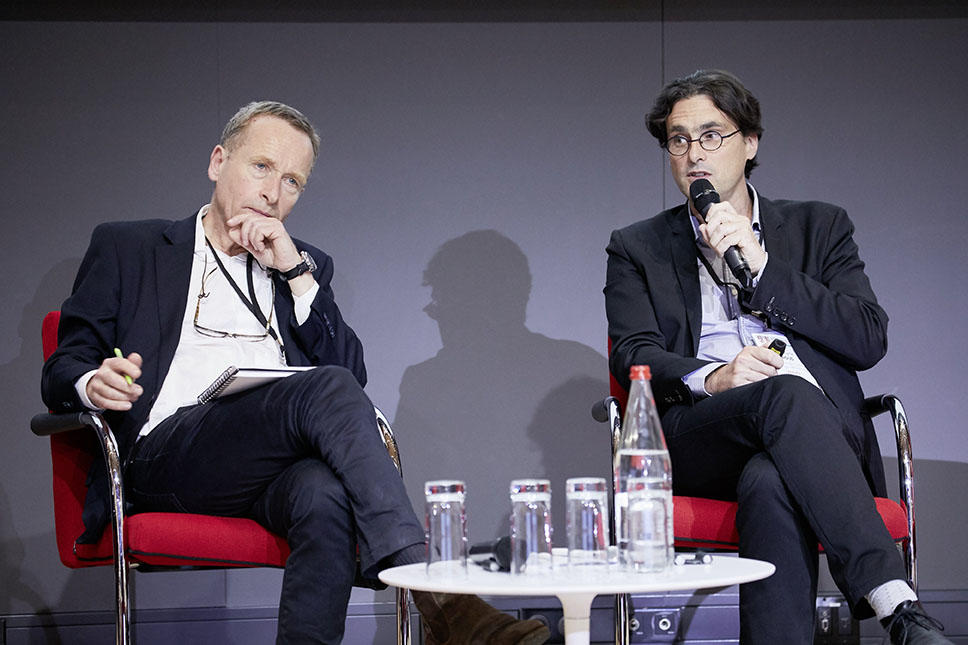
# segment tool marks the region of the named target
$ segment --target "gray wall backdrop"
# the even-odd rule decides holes
[[[336,258],[336,297],[367,348],[371,396],[394,421],[403,450],[406,486],[419,510],[423,480],[459,476],[468,480],[470,540],[484,540],[506,532],[506,484],[515,476],[548,475],[556,492],[556,527],[563,536],[561,493],[567,476],[609,473],[605,431],[588,417],[590,403],[607,392],[603,303],[604,248],[610,232],[682,200],[666,171],[665,158],[643,127],[643,115],[664,80],[707,66],[729,69],[739,75],[762,101],[765,129],[754,184],[767,197],[821,199],[846,206],[876,291],[891,317],[889,354],[863,381],[869,393],[889,391],[903,394],[915,435],[923,589],[964,589],[968,574],[967,560],[955,556],[968,530],[968,443],[964,439],[965,262],[968,139],[964,128],[968,21],[962,19],[752,20],[731,18],[706,21],[467,23],[0,23],[6,58],[0,74],[0,190],[3,228],[0,389],[6,420],[0,427],[0,615],[109,608],[112,599],[109,570],[68,571],[57,562],[53,538],[48,443],[29,434],[28,418],[39,409],[40,319],[66,297],[92,228],[101,220],[188,216],[211,196],[205,165],[223,124],[238,106],[252,99],[275,98],[298,106],[312,118],[323,134],[322,158],[290,222],[293,233],[319,245]],[[278,571],[136,575],[137,607],[273,605],[278,599]],[[887,426],[878,430],[890,474],[896,470]]]

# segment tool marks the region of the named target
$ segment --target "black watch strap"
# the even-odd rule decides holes
[[[278,273],[287,281],[291,280],[303,274],[304,273],[313,271],[316,267],[315,263],[309,253],[305,251],[301,252],[302,261],[290,270]]]

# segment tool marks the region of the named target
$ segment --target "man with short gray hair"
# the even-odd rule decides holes
[[[215,183],[210,202],[180,222],[159,219],[102,224],[95,229],[71,295],[62,305],[58,349],[43,366],[43,400],[56,412],[101,408],[116,434],[125,469],[126,494],[135,511],[163,511],[249,517],[286,538],[291,548],[282,584],[277,639],[280,643],[340,643],[348,604],[359,558],[360,573],[370,581],[385,567],[422,561],[425,556],[424,532],[411,507],[401,478],[388,457],[375,422],[373,407],[363,390],[366,380],[361,342],[343,319],[330,287],[334,262],[322,251],[290,236],[284,224],[306,186],[320,147],[318,134],[301,112],[280,103],[265,101],[246,105],[230,121],[210,156],[208,176]],[[472,596],[437,597],[413,593],[427,630],[426,643],[489,643],[536,645],[547,639],[548,629],[536,621],[516,621]],[[316,367],[200,405],[197,398],[229,365],[266,368],[289,366]],[[106,482],[102,476],[91,487],[85,509],[86,539],[98,539],[106,517]]]

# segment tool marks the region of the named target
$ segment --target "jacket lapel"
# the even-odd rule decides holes
[[[670,242],[673,264],[684,302],[690,345],[687,349],[693,356],[697,352],[701,325],[702,307],[694,232],[689,220],[690,215],[685,204],[683,207],[670,213],[668,222],[671,233]]]
[[[195,214],[190,217],[173,223],[164,233],[165,242],[155,248],[155,288],[157,296],[157,306],[160,337],[158,367],[158,384],[163,381],[174,355],[178,343],[186,306],[191,274],[195,227]]]
[[[790,250],[788,241],[783,233],[783,222],[772,202],[758,195],[761,232],[765,245],[766,251],[771,255],[775,253],[777,258],[790,261]]]

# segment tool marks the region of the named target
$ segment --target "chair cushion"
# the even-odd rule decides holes
[[[737,550],[739,541],[735,521],[738,504],[734,502],[683,496],[675,496],[673,504],[674,510],[674,529],[676,536],[675,543],[678,548],[688,547],[721,550]],[[892,538],[897,542],[902,542],[908,538],[907,519],[903,507],[895,501],[885,498],[875,498],[876,506]]]
[[[142,513],[127,517],[125,525],[127,547],[131,562],[154,566],[229,567],[283,567],[290,551],[285,539],[268,531],[251,519],[175,513]],[[79,566],[102,564],[112,559],[112,532],[110,527],[96,545],[76,545],[76,556],[84,562]]]

